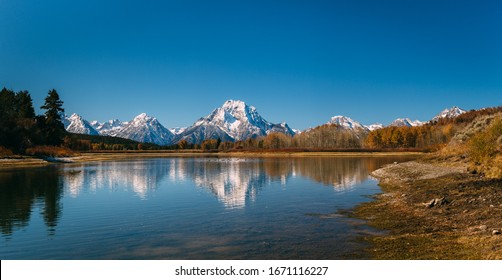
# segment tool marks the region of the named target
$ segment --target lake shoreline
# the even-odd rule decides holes
[[[373,172],[372,176],[379,179],[383,194],[377,195],[374,201],[362,204],[356,207],[351,215],[368,221],[370,226],[387,231],[387,234],[365,238],[372,245],[369,252],[374,259],[426,259],[430,260],[439,259],[461,260],[470,259],[502,259],[502,219],[502,179],[488,179],[476,174],[468,174],[466,165],[458,164],[452,166],[420,160],[418,161],[389,165]]]
[[[138,158],[148,158],[193,157],[247,157],[254,158],[277,157],[376,157],[399,156],[420,156],[424,154],[420,152],[288,152],[210,152],[199,152],[193,151],[187,152],[171,151],[167,152],[149,151],[130,151],[126,152],[86,152],[72,157],[50,158],[43,158],[24,156],[20,156],[13,158],[6,158],[0,159],[0,169],[5,168],[12,168],[35,167],[59,163],[80,163],[100,161],[123,160],[128,160]]]

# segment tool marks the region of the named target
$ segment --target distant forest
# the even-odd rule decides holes
[[[261,151],[294,150],[317,151],[338,151],[342,150],[353,151],[403,150],[416,151],[429,151],[438,150],[450,141],[455,134],[477,117],[485,115],[492,115],[502,111],[502,107],[491,108],[468,112],[452,119],[443,119],[420,126],[414,127],[387,127],[372,131],[362,130],[349,130],[337,125],[322,125],[295,135],[290,136],[280,133],[273,133],[263,137],[248,139],[244,141],[230,142],[223,142],[219,139],[208,139],[199,144],[190,144],[185,139],[174,145],[168,146],[161,146],[149,143],[141,143],[131,140],[107,136],[96,136],[68,133],[65,129],[61,119],[64,114],[63,103],[55,89],[50,90],[41,109],[46,112],[42,115],[35,115],[32,99],[28,91],[22,91],[16,92],[3,88],[0,93],[0,156],[7,156],[17,154],[61,156],[70,155],[74,151],[110,151],[133,150],[197,150],[218,152],[219,151]]]

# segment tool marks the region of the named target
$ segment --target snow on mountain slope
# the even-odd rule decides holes
[[[175,135],[183,133],[187,128],[188,127],[174,127],[176,128],[171,128],[169,129],[171,132],[172,133]]]
[[[437,115],[430,121],[433,122],[437,121],[442,118],[454,118],[464,113],[466,113],[466,111],[456,106],[453,107],[448,109],[448,108],[445,109]]]
[[[375,123],[370,125],[365,125],[365,129],[366,128],[370,131],[371,131],[383,128],[384,127],[383,124],[379,123]]]
[[[175,142],[184,139],[191,143],[199,143],[207,139],[214,139],[219,138],[223,141],[238,141],[267,135],[274,132],[284,133],[290,135],[295,135],[294,131],[285,123],[276,124],[268,122],[260,116],[255,107],[250,106],[243,102],[238,100],[228,100],[221,107],[216,109],[209,115],[200,119],[176,137]]]
[[[302,130],[296,129],[293,128],[292,131],[296,134],[294,135],[298,134],[301,134],[302,132]]]
[[[66,125],[65,129],[69,132],[81,134],[98,135],[100,134],[93,128],[89,122],[85,120],[80,116],[74,113],[69,117],[65,117],[66,121],[67,122],[62,122],[67,124]]]
[[[177,143],[182,140],[186,140],[189,143],[195,144],[199,144],[205,140],[212,139],[219,139],[224,142],[235,141],[235,140],[218,126],[210,125],[193,125],[185,130],[184,132],[175,136],[173,143]]]
[[[71,123],[71,121],[70,121],[68,116],[66,114],[62,113],[60,113],[61,122],[63,123],[65,130]]]
[[[96,121],[91,122],[91,124],[101,135],[114,136],[124,127],[129,123],[127,122],[123,122],[117,119],[113,119],[115,120],[110,120],[106,122],[102,123],[100,123]]]
[[[409,127],[420,126],[424,124],[424,123],[418,120],[413,121],[408,118],[399,118],[395,120],[390,124],[387,126],[394,126],[398,127],[405,126]]]
[[[363,125],[356,121],[355,121],[349,117],[341,116],[335,116],[334,115],[328,123],[329,124],[333,124],[338,125],[346,129],[353,130],[363,130],[367,129]]]
[[[358,131],[370,131],[382,128],[384,127],[383,125],[379,123],[375,123],[370,125],[364,125],[359,122],[354,120],[349,117],[343,116],[335,116],[331,118],[331,120],[326,124],[333,124],[338,125],[345,129],[349,130]]]
[[[142,142],[152,143],[160,145],[167,145],[171,144],[174,137],[173,133],[159,123],[157,119],[153,117],[151,117],[144,113],[142,113],[129,122],[123,127],[118,130],[114,136],[119,137],[125,138],[137,141]]]

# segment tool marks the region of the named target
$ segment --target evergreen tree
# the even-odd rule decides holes
[[[52,88],[48,93],[47,97],[45,99],[45,104],[40,108],[46,110],[45,115],[45,122],[44,127],[47,144],[54,145],[58,145],[62,143],[64,135],[66,134],[64,126],[62,122],[61,117],[65,110],[62,108],[63,102],[60,98],[56,90]]]
[[[0,121],[12,120],[15,118],[16,110],[17,110],[16,95],[14,91],[10,90],[9,90],[4,87],[0,92]]]
[[[35,117],[35,113],[33,105],[32,99],[28,91],[21,91],[17,93],[16,98],[18,103],[19,109],[18,113],[19,117],[19,118],[30,119],[34,119]]]
[[[14,91],[3,88],[0,92],[0,146],[6,147],[10,149],[14,148],[17,139],[15,139],[16,117],[16,100]]]

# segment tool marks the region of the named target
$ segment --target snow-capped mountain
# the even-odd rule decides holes
[[[363,125],[356,121],[355,121],[349,117],[341,116],[335,116],[331,118],[331,120],[326,124],[333,124],[338,125],[346,129],[353,130],[363,130],[367,129]]]
[[[216,109],[209,115],[200,119],[176,137],[174,143],[184,139],[190,143],[200,143],[204,140],[209,139],[215,139],[219,138],[223,141],[237,141],[264,136],[274,132],[284,133],[290,135],[294,135],[294,132],[286,123],[274,124],[267,121],[260,116],[255,107],[250,106],[243,102],[238,100],[229,100],[224,103],[222,107]]]
[[[78,115],[74,114],[70,117],[63,118],[63,123],[67,131],[75,133],[95,135],[102,135],[118,137],[134,140],[140,142],[152,143],[160,145],[167,145],[171,144],[174,137],[174,134],[159,123],[157,119],[149,116],[144,113],[139,115],[129,122],[123,122],[116,119],[101,123],[97,121],[88,122]]]
[[[68,132],[81,134],[98,135],[99,135],[98,131],[95,130],[89,122],[85,120],[80,116],[74,113],[69,117],[65,116],[63,123],[65,126],[65,128]]]
[[[90,124],[98,131],[100,135],[115,136],[116,136],[118,132],[126,126],[127,126],[128,122],[123,122],[117,119],[113,119],[103,123],[99,123],[98,121],[92,121]]]
[[[383,128],[384,126],[383,124],[379,123],[375,123],[370,125],[365,125],[366,128],[370,131],[371,131]]]
[[[156,118],[151,117],[144,113],[142,113],[129,122],[123,127],[116,132],[115,136],[118,137],[125,138],[133,140],[140,142],[153,143],[160,145],[167,145],[172,144],[174,134],[166,128],[160,124]]]
[[[255,108],[241,101],[228,100],[221,107],[214,110],[211,114],[198,120],[191,127],[179,127],[168,129],[158,122],[156,118],[148,116],[144,113],[139,115],[129,122],[123,122],[116,119],[101,123],[97,121],[88,122],[75,113],[70,116],[62,115],[62,121],[67,131],[82,134],[116,136],[142,142],[154,143],[160,145],[166,145],[175,144],[181,140],[185,140],[191,143],[199,143],[208,139],[221,139],[221,141],[239,141],[264,136],[276,132],[291,135],[303,133],[299,131],[291,129],[285,122],[277,124],[271,123],[262,118]],[[342,116],[334,116],[327,124],[337,125],[344,129],[353,131],[357,133],[370,131],[383,128],[382,124],[377,123],[369,125],[364,125],[348,117]],[[443,118],[453,118],[466,112],[466,111],[455,106],[450,109],[445,109],[432,119],[431,123]],[[423,125],[421,121],[413,121],[408,118],[399,118],[387,126],[404,126],[411,127]]]
[[[442,118],[454,118],[464,113],[466,113],[466,111],[456,106],[455,106],[451,108],[450,109],[446,108],[432,119],[431,122],[435,122]]]
[[[349,130],[360,131],[370,131],[382,128],[384,127],[383,125],[379,123],[375,123],[370,125],[364,125],[359,122],[354,120],[349,117],[343,116],[335,116],[331,118],[331,120],[326,124],[333,124],[338,125],[345,129]]]
[[[398,118],[388,125],[389,126],[393,126],[400,127],[405,126],[409,127],[420,126],[424,124],[424,123],[418,120],[413,121],[408,118]]]

